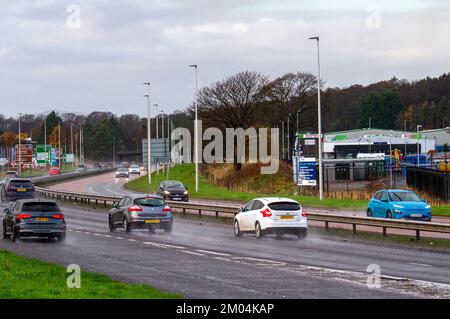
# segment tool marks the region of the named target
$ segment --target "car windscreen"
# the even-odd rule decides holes
[[[298,203],[290,202],[276,202],[268,205],[268,206],[271,210],[280,211],[299,211],[301,208],[299,204]]]
[[[23,212],[60,212],[60,210],[56,203],[50,203],[52,202],[47,203],[31,202],[27,203],[24,203],[22,209]]]
[[[177,188],[184,187],[182,183],[180,182],[173,181],[169,181],[165,183],[165,186],[168,188]]]
[[[163,206],[165,205],[165,201],[163,199],[159,198],[138,198],[134,200],[134,204],[141,206],[154,207],[158,207]]]
[[[415,193],[409,192],[389,192],[390,200],[393,201],[399,201],[416,202],[420,202],[421,200]]]
[[[15,187],[32,187],[32,185],[31,181],[27,180],[22,180],[24,181],[18,180],[11,180],[10,182],[10,186]]]
[[[119,172],[127,172],[129,171],[125,168],[120,168],[116,171]]]

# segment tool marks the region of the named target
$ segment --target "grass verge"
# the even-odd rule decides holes
[[[194,164],[184,164],[171,169],[169,173],[169,179],[174,180],[178,180],[184,183],[190,190],[190,197],[192,198],[235,201],[246,202],[256,197],[279,196],[288,197],[301,202],[303,206],[310,207],[336,209],[363,210],[367,210],[367,201],[358,200],[326,199],[321,202],[315,197],[302,196],[286,194],[263,194],[242,192],[230,190],[220,187],[208,182],[203,176],[199,176],[199,193],[195,195],[195,177]],[[146,193],[154,193],[160,182],[166,179],[161,171],[159,176],[155,173],[152,174],[152,185],[148,184],[147,176],[136,179],[124,185],[130,190]],[[442,206],[438,207],[433,207],[433,213],[437,216],[450,216],[450,206]]]
[[[64,267],[49,263],[39,261],[18,256],[4,250],[0,250],[0,299],[169,299],[182,298],[182,296],[174,294],[162,292],[145,285],[133,285],[115,281],[106,276],[94,273],[84,272],[81,273],[81,289],[69,289],[66,284],[68,275]]]

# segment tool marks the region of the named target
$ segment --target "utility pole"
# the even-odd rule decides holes
[[[195,114],[194,131],[195,163],[195,190],[197,194],[199,191],[198,164],[199,160],[198,151],[199,153],[198,146],[198,114],[198,66],[197,64],[193,64],[188,67],[190,67],[195,69],[195,82],[196,86],[195,97]]]
[[[49,161],[50,157],[47,150],[47,134],[46,117],[44,120],[44,144],[46,156],[45,166],[47,169],[47,161]]]
[[[58,162],[59,170],[61,170],[61,163],[62,159],[61,148],[61,134],[60,130],[61,128],[61,124],[59,121],[58,126],[58,150],[59,154],[58,158],[59,158]]]
[[[22,170],[22,165],[21,156],[22,158],[21,149],[21,119],[22,113],[19,113],[18,126],[19,134],[18,141],[19,139],[18,157],[19,158],[18,165],[18,174],[20,178]]]
[[[147,168],[148,182],[150,186],[152,182],[151,158],[151,94],[150,96],[151,92],[150,82],[147,82],[143,84],[148,86],[148,94],[143,97],[147,97]]]
[[[323,157],[322,150],[322,134],[321,111],[321,85],[320,80],[321,82],[320,67],[320,37],[316,36],[317,37],[312,37],[308,39],[312,40],[316,40],[317,44],[317,48],[318,70],[318,74],[317,78],[318,84],[317,83],[318,89],[318,128],[319,140],[318,138],[319,144],[319,195],[321,202],[323,199],[323,178],[322,155]]]

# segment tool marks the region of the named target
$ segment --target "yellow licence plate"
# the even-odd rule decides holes
[[[26,189],[24,188],[18,188],[17,191],[20,192],[26,192]]]
[[[35,218],[35,221],[38,222],[48,222],[48,218]]]
[[[145,223],[148,224],[156,224],[160,223],[160,220],[158,219],[153,219],[149,220],[146,220]]]
[[[281,218],[280,216],[281,220],[293,220],[294,218],[294,216],[281,216]]]

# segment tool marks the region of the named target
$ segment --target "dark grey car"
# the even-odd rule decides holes
[[[10,206],[4,210],[5,214],[3,220],[3,239],[9,238],[13,241],[21,237],[38,237],[57,238],[64,241],[66,237],[66,224],[64,216],[55,201],[49,201],[29,199],[30,200],[19,200],[10,204]]]
[[[125,228],[126,232],[129,232],[133,229],[148,229],[153,232],[156,229],[163,229],[167,232],[171,232],[173,223],[173,214],[170,207],[168,206],[163,198],[157,195],[150,195],[146,197],[138,196],[132,197],[127,195],[117,203],[113,205],[113,207],[109,212],[109,228],[112,233],[117,228]]]
[[[164,181],[162,182],[161,182],[157,192],[158,196],[159,195],[165,199],[176,201],[183,201],[188,202],[189,200],[188,189],[181,182],[177,181]]]

